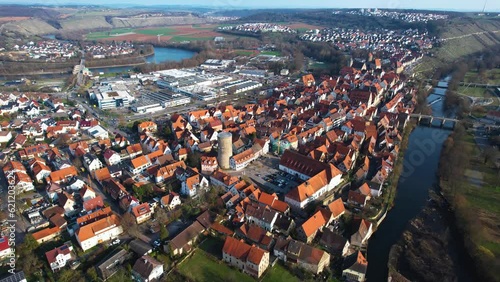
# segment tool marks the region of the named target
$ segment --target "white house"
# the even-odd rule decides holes
[[[58,199],[59,205],[60,206],[65,210],[65,215],[68,216],[74,213],[75,211],[74,207],[75,203],[74,199],[72,195],[64,191],[58,195]]]
[[[182,182],[181,191],[182,194],[187,196],[192,197],[196,196],[200,190],[201,189],[208,190],[209,187],[209,183],[207,179],[201,175],[200,174],[196,174],[196,175],[189,177],[184,181]]]
[[[86,169],[90,172],[100,169],[104,167],[101,161],[94,155],[88,153],[83,156],[83,163]]]
[[[114,214],[111,215],[86,225],[82,226],[76,231],[75,235],[77,240],[83,251],[85,251],[99,244],[116,238],[123,233],[123,229],[120,224],[120,220],[118,216]]]
[[[84,187],[84,188],[79,191],[80,196],[83,202],[87,201],[96,197],[96,193],[95,192],[91,187],[87,186]]]
[[[73,247],[65,244],[61,246],[45,253],[48,262],[53,272],[54,272],[66,266],[68,262],[72,259],[71,252],[73,251]]]
[[[148,156],[141,156],[131,160],[131,172],[135,175],[141,173],[151,166],[152,164]]]
[[[12,133],[9,131],[0,131],[0,143],[8,143],[12,138]]]
[[[160,203],[162,208],[166,208],[169,210],[171,210],[180,205],[181,205],[181,201],[179,196],[177,193],[173,192],[169,192],[169,194],[161,198]]]
[[[230,165],[231,169],[236,170],[240,170],[244,168],[257,158],[257,157],[256,153],[255,155],[253,151],[251,148],[246,150],[239,154],[235,155],[230,158]]]
[[[104,159],[107,165],[110,166],[118,164],[122,161],[121,160],[120,154],[110,149],[107,149],[103,154]]]
[[[147,255],[144,255],[136,261],[132,269],[132,274],[135,279],[135,281],[146,282],[154,281],[158,281],[161,276],[164,274],[163,265],[164,264]]]

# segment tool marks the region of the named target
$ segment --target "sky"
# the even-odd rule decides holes
[[[381,8],[404,9],[424,9],[441,10],[464,11],[481,11],[485,4],[485,0],[380,0],[359,0],[355,1],[343,0],[274,0],[184,0],[146,0],[142,1],[132,0],[80,0],[76,1],[62,0],[0,0],[0,3],[33,4],[43,4],[56,5],[71,4],[114,5],[126,4],[127,5],[198,5],[217,8],[223,7],[228,9],[245,8]],[[486,11],[500,12],[500,0],[486,0]]]

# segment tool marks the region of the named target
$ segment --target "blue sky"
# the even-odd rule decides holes
[[[399,8],[422,9],[453,10],[458,11],[478,11],[483,10],[484,0],[470,1],[472,0],[370,0],[359,0],[355,1],[337,0],[271,0],[250,0],[173,0],[169,1],[163,0],[147,0],[143,1],[131,0],[82,0],[78,1],[62,0],[0,0],[1,3],[34,4],[34,3],[45,4],[60,5],[69,3],[74,4],[78,3],[83,4],[99,4],[118,5],[122,4],[133,5],[155,5],[159,4],[170,5],[201,5],[207,7],[224,7],[229,9],[234,8],[246,7],[265,8],[294,8],[298,7],[303,8],[391,8],[397,9]],[[500,12],[500,1],[496,0],[487,0],[486,10]]]

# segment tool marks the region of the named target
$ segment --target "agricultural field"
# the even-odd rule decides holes
[[[174,42],[188,41],[207,40],[213,40],[214,37],[219,36],[227,37],[228,36],[214,31],[218,25],[208,24],[198,24],[196,25],[190,25],[174,26],[151,28],[135,28],[137,29],[127,28],[113,29],[108,31],[98,32],[92,32],[86,35],[86,40],[104,40],[108,41],[112,40],[119,41],[146,41],[159,40],[163,42],[167,41]]]

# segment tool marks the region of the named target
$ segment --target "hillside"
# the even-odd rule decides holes
[[[415,73],[420,73],[427,78],[432,75],[432,72],[444,64],[448,64],[459,60],[464,57],[483,51],[500,44],[500,19],[479,19],[475,20],[467,18],[460,18],[452,21],[441,27],[440,38],[442,38],[441,46],[432,50],[430,56],[426,56],[422,61],[415,69]]]
[[[86,9],[80,11],[62,10],[67,13],[58,13],[52,9],[35,8],[37,9],[22,12],[28,16],[24,19],[20,19],[8,21],[7,17],[6,23],[0,24],[0,30],[7,33],[12,32],[19,33],[27,36],[34,35],[61,33],[70,33],[87,31],[106,30],[118,28],[138,28],[156,26],[181,25],[198,24],[209,22],[206,18],[200,17],[187,13],[157,13],[153,15],[149,12],[136,10],[110,10]],[[11,14],[3,12],[5,17],[11,16],[15,14],[15,8],[10,8]]]

